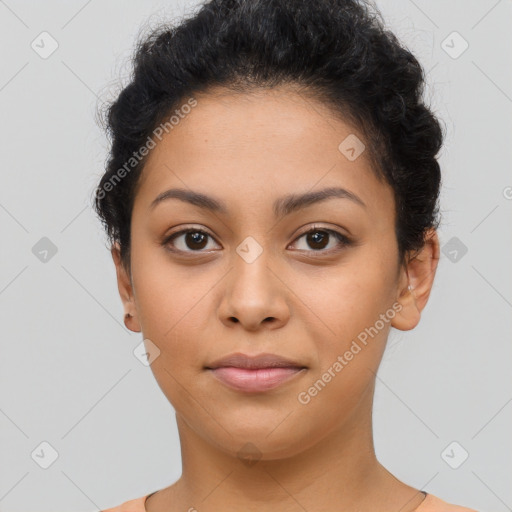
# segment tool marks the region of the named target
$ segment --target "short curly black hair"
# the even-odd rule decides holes
[[[133,157],[155,131],[185,99],[218,86],[240,93],[287,84],[323,102],[363,134],[373,170],[378,178],[393,187],[396,207],[396,231],[400,264],[405,263],[407,253],[423,248],[427,229],[439,227],[439,194],[441,174],[436,156],[442,145],[443,135],[439,121],[423,102],[424,72],[418,61],[385,26],[380,11],[368,0],[212,0],[202,4],[195,13],[174,26],[165,23],[153,30],[139,42],[133,56],[133,71],[130,82],[105,111],[107,134],[112,142],[106,170],[95,191],[94,206],[112,243],[119,242],[122,262],[129,268],[130,256],[130,223],[137,183],[146,159],[139,156],[135,162]]]

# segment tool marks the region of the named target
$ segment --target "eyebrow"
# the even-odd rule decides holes
[[[310,205],[324,201],[333,198],[347,199],[365,208],[366,204],[355,194],[343,188],[337,187],[329,187],[321,190],[299,194],[292,194],[278,198],[274,203],[273,208],[275,217],[283,217]],[[205,194],[185,189],[174,188],[164,191],[155,198],[150,205],[149,209],[153,210],[156,206],[164,201],[171,199],[177,199],[216,213],[228,214],[228,210],[225,204],[218,200]]]

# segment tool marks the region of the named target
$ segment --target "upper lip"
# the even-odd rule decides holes
[[[234,353],[214,361],[204,368],[213,369],[223,367],[233,367],[254,369],[282,367],[305,368],[305,366],[297,362],[287,358],[273,354],[265,353],[252,356],[241,353]]]

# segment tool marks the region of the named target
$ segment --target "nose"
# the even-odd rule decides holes
[[[248,331],[256,331],[262,329],[277,329],[284,326],[290,319],[290,308],[287,300],[291,293],[288,287],[278,275],[278,270],[272,268],[272,263],[265,255],[265,250],[255,261],[249,262],[235,254],[232,268],[224,280],[225,286],[223,295],[218,312],[221,321],[228,327],[233,328],[237,323],[242,328]]]

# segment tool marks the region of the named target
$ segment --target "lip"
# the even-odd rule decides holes
[[[277,368],[282,367],[305,368],[305,366],[297,362],[287,358],[273,354],[268,353],[264,353],[256,355],[249,355],[241,353],[234,353],[217,360],[205,367],[208,369],[214,369],[222,367],[232,367],[252,369]]]
[[[251,356],[240,353],[235,353],[215,361],[204,368],[211,372],[214,377],[229,387],[238,391],[250,393],[264,392],[275,388],[283,384],[298,374],[304,373],[307,367],[295,361],[273,354],[262,354]]]

